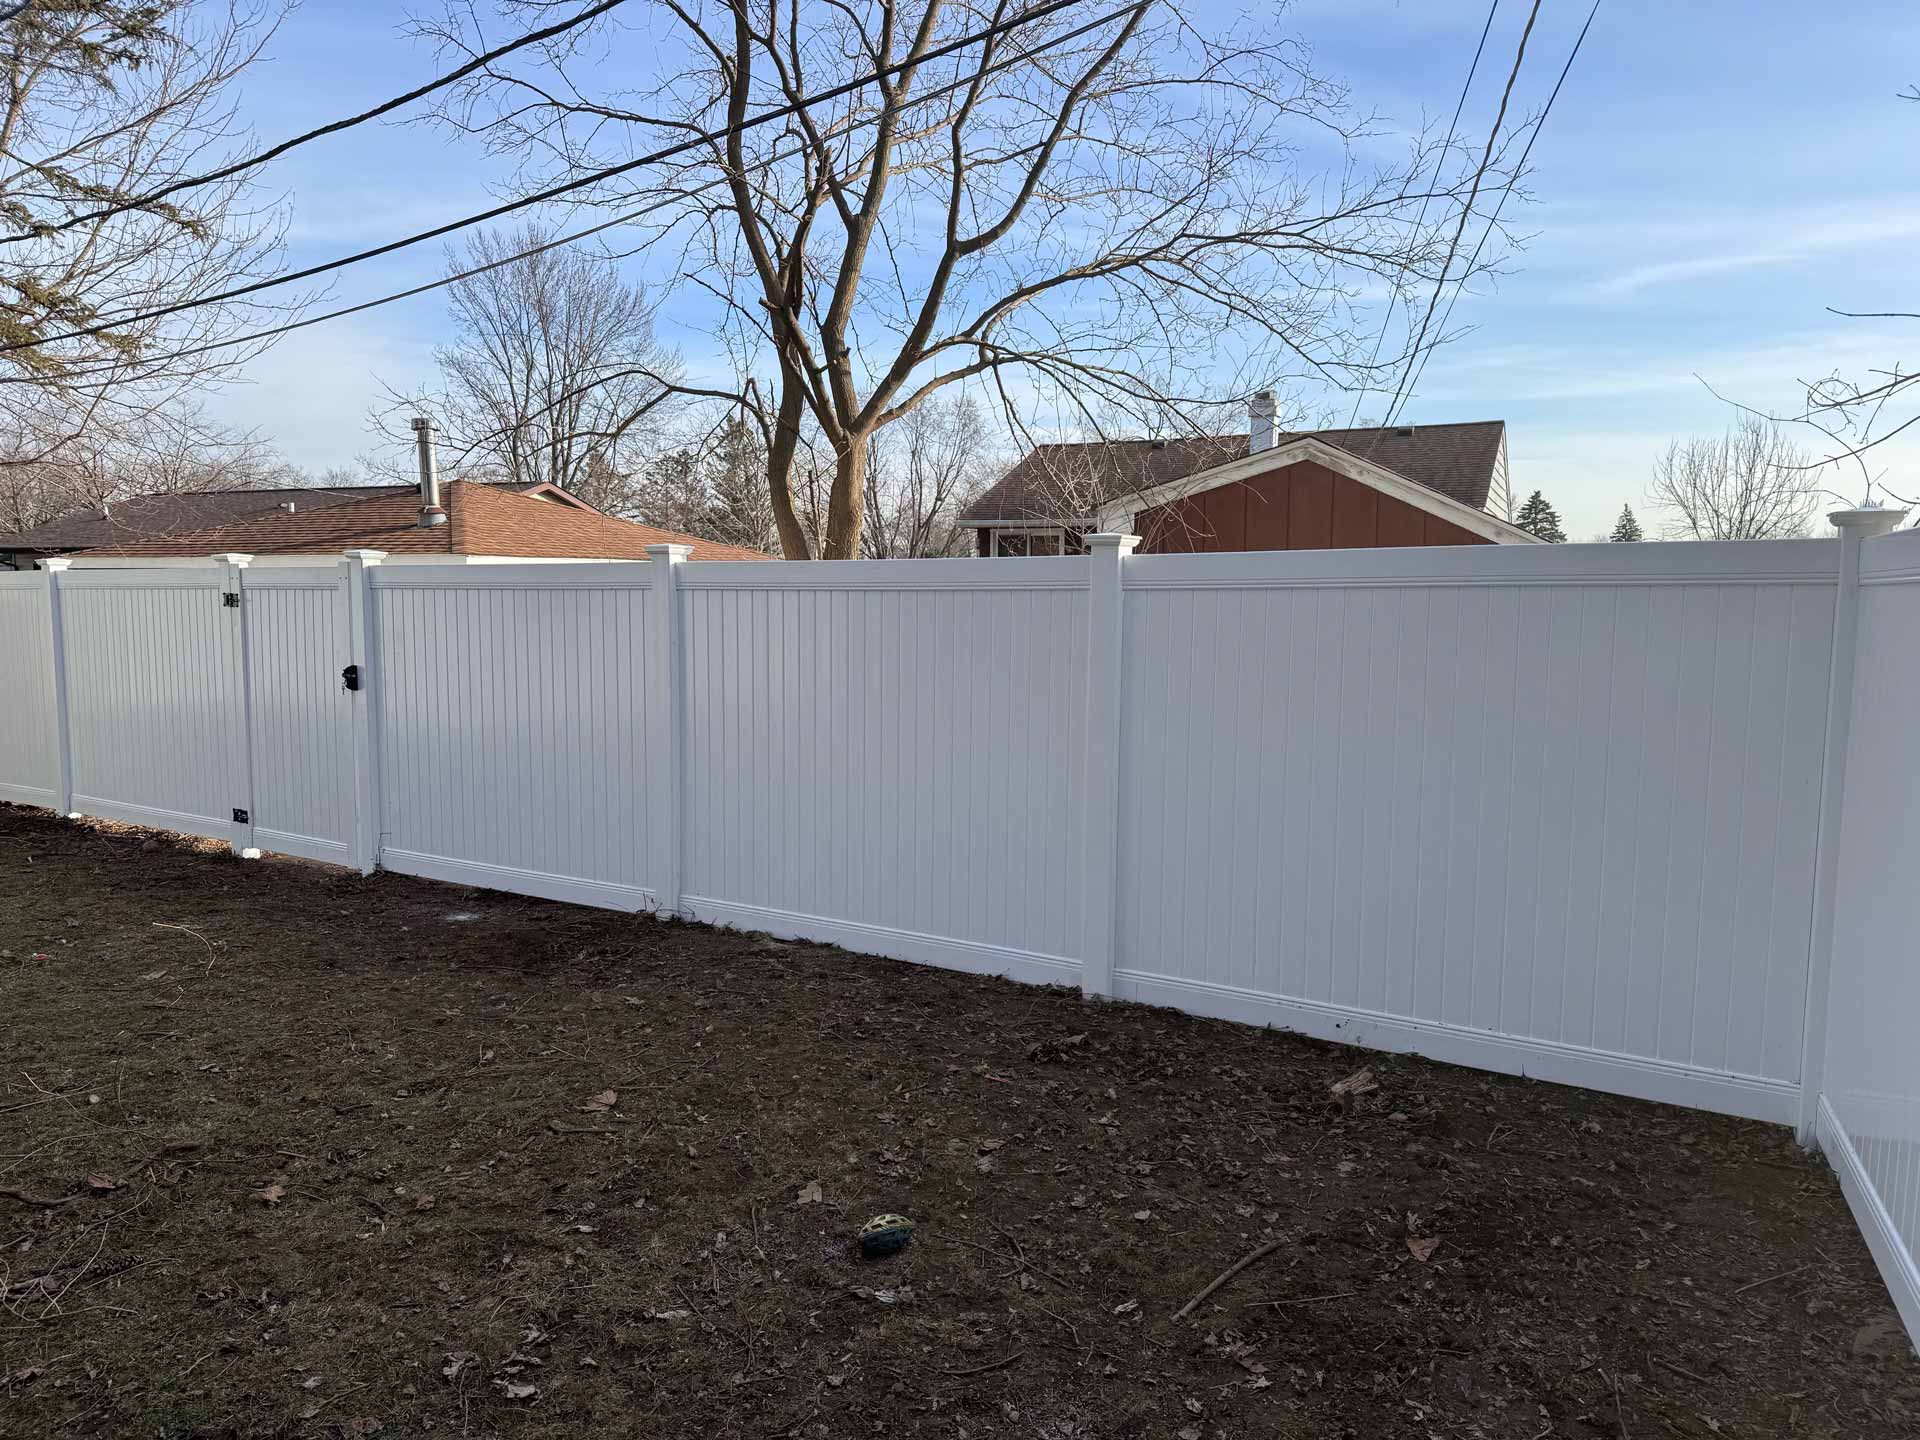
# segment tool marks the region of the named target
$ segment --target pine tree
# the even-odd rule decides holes
[[[1624,505],[1621,514],[1609,538],[1610,542],[1636,542],[1644,539],[1643,531],[1632,511],[1630,505]]]
[[[1549,543],[1564,543],[1566,539],[1558,514],[1540,491],[1535,490],[1518,512],[1513,523],[1518,527]]]

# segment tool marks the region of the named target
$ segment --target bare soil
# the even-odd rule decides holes
[[[0,808],[0,1436],[514,1436],[1386,1437],[1913,1436],[1920,1428],[1920,1371],[1829,1171],[1777,1128],[1514,1079],[795,943],[274,859],[243,864],[204,844]],[[862,1261],[851,1238],[867,1217],[893,1210],[918,1222],[916,1239],[893,1259]],[[1232,1263],[1278,1241],[1180,1321],[1172,1316]],[[1336,1107],[1328,1089],[1365,1065],[1379,1084]]]

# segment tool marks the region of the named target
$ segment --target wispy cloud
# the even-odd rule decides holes
[[[1665,252],[1669,258],[1634,264],[1574,288],[1570,298],[1588,301],[1619,300],[1659,286],[1838,255],[1920,238],[1920,202],[1903,196],[1895,200],[1851,206],[1849,212],[1761,209],[1735,215],[1721,213],[1675,219],[1642,227],[1576,227],[1569,239],[1585,242],[1595,256]]]

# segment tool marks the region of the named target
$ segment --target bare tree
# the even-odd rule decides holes
[[[1358,282],[1425,288],[1436,281],[1469,176],[1422,183],[1432,152],[1418,148],[1402,166],[1370,167],[1351,150],[1369,128],[1296,40],[1209,32],[1167,0],[1142,0],[1120,11],[996,0],[686,1],[640,12],[645,36],[621,50],[623,11],[547,46],[537,68],[490,68],[439,110],[440,119],[518,161],[524,186],[583,179],[661,140],[696,142],[678,160],[595,181],[573,197],[629,213],[623,244],[672,266],[675,286],[708,297],[738,371],[705,387],[749,408],[764,430],[769,495],[786,555],[860,555],[873,438],[952,385],[987,384],[1016,436],[1026,437],[1049,411],[1064,421],[1109,410],[1205,429],[1208,403],[1301,376],[1352,384],[1401,365],[1400,354],[1369,359],[1350,301]],[[833,456],[822,541],[809,537],[798,495],[809,426]],[[464,55],[485,47],[464,2],[430,32]],[[1502,183],[1499,147],[1481,158],[1480,195]],[[784,108],[783,123],[741,131],[742,121]],[[1326,159],[1316,174],[1302,168],[1307,146]],[[497,0],[506,12],[538,7],[539,0]],[[1432,227],[1415,214],[1438,191]],[[629,81],[618,93],[597,82],[612,72]]]
[[[523,483],[545,482],[565,487],[605,511],[625,514],[636,503],[630,481],[677,375],[677,363],[656,341],[645,289],[623,281],[614,260],[561,247],[512,259],[545,244],[550,234],[536,223],[513,231],[484,232],[469,239],[464,254],[448,251],[448,273],[492,267],[458,280],[447,289],[455,340],[436,351],[440,385],[433,391],[408,394],[389,389],[389,402],[372,417],[377,428],[399,443],[411,446],[408,417],[423,410],[437,419],[448,465]]]
[[[184,404],[159,409],[134,423],[123,417],[116,425],[93,427],[64,441],[55,452],[0,466],[0,532],[24,530],[77,510],[106,511],[117,502],[136,496],[308,485],[306,474],[286,462],[256,433],[235,430]]]
[[[1647,501],[1668,518],[1669,533],[1682,539],[1729,540],[1793,537],[1806,534],[1820,499],[1812,483],[1809,456],[1767,418],[1743,414],[1724,435],[1673,442],[1656,461]]]
[[[232,85],[258,58],[280,12],[221,0],[158,0],[137,4],[86,1],[33,5],[6,24],[0,50],[0,230],[12,237],[0,275],[0,342],[25,346],[0,358],[0,501],[20,515],[57,511],[105,482],[146,483],[133,459],[148,445],[162,469],[183,438],[206,429],[196,407],[207,388],[259,353],[258,343],[184,357],[176,353],[220,340],[287,308],[242,299],[146,320],[127,318],[157,306],[191,302],[276,270],[284,216],[278,202],[259,198],[244,175],[188,190],[162,202],[142,199],[156,188],[231,159],[245,137],[233,116]],[[78,215],[131,202],[131,208],[59,230]],[[58,340],[65,331],[105,326],[97,335]]]
[[[988,425],[977,400],[970,394],[959,392],[937,397],[909,412],[900,422],[878,431],[869,442],[867,516],[862,535],[863,553],[871,558],[890,559],[970,554],[973,534],[956,523],[959,515],[992,481],[997,466]]]

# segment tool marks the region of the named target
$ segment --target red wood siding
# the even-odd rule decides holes
[[[1134,518],[1134,531],[1142,536],[1141,553],[1179,553],[1286,549],[1360,548],[1493,543],[1486,538],[1311,461],[1301,461],[1243,481],[1222,486],[1141,511]]]

